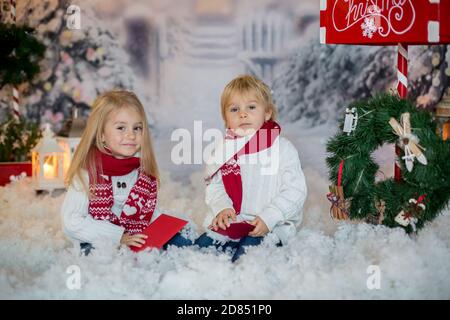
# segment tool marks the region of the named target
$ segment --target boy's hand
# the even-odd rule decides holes
[[[148,237],[147,235],[141,234],[137,234],[131,235],[127,233],[124,233],[122,236],[120,243],[129,246],[135,246],[140,248],[145,242]]]
[[[209,228],[215,230],[213,231],[217,231],[220,227],[222,230],[226,230],[230,225],[229,218],[230,220],[231,217],[232,221],[236,221],[236,215],[234,209],[228,208],[223,210],[213,219],[213,220]]]
[[[260,237],[266,235],[269,231],[269,230],[267,226],[263,220],[258,216],[255,219],[250,222],[248,222],[256,227],[249,233],[249,236],[256,237]]]

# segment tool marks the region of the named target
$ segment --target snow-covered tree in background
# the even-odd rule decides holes
[[[118,28],[123,28],[127,16],[122,11],[122,7],[143,11],[148,10],[159,31],[159,38],[164,34],[164,41],[160,38],[161,51],[165,60],[156,79],[163,79],[161,86],[173,86],[168,65],[174,65],[174,57],[183,56],[188,37],[185,29],[191,25],[185,21],[193,18],[188,13],[194,1],[182,2],[176,0],[160,1],[135,1],[111,2],[105,1],[27,0],[17,2],[18,24],[27,24],[37,29],[37,37],[46,44],[47,50],[40,75],[34,82],[21,87],[21,110],[36,122],[52,122],[57,132],[64,118],[70,117],[73,106],[81,108],[85,117],[92,102],[99,92],[116,87],[121,87],[134,90],[147,106],[157,105],[146,86],[150,84],[139,75],[143,64],[135,63],[133,70],[128,63],[129,58]],[[247,0],[239,3],[239,17],[245,18],[246,14],[259,8],[291,4],[295,28],[301,39],[294,37],[287,50],[302,43],[279,70],[272,86],[281,117],[285,121],[307,120],[312,125],[339,118],[344,107],[353,101],[396,86],[396,47],[344,46],[320,45],[318,39],[318,6],[316,1],[303,1],[287,0],[281,1],[265,0],[257,4],[252,0]],[[450,55],[446,46],[420,47],[410,46],[409,83],[410,97],[419,105],[431,108],[441,99],[444,91],[448,86],[450,73],[448,65]],[[81,30],[67,29],[65,15],[69,4],[78,4],[82,11]],[[0,120],[9,110],[10,100],[5,92],[0,92]],[[132,54],[133,59],[142,58],[142,53],[132,46],[142,37],[129,38],[129,50]],[[108,9],[114,8],[120,17],[120,23],[105,18]],[[166,18],[164,25],[155,23]],[[150,70],[159,69],[150,64]],[[97,3],[103,3],[105,7],[98,7]],[[177,97],[182,83],[177,88]],[[170,90],[165,95],[174,95]]]
[[[366,98],[376,93],[385,91],[395,87],[396,81],[396,47],[391,47],[328,45],[322,45],[314,38],[306,45],[299,48],[296,54],[290,57],[275,80],[273,88],[275,100],[279,109],[281,118],[286,121],[291,122],[303,119],[311,125],[323,123],[329,120],[334,121],[340,117],[344,108],[357,99]],[[410,91],[409,98],[419,105],[431,108],[441,99],[444,92],[449,83],[448,56],[446,46],[422,47],[411,47],[410,54],[409,71]]]
[[[317,39],[313,39],[309,44],[302,47],[283,65],[284,69],[276,79],[274,85],[274,97],[280,112],[280,116],[287,121],[293,122],[297,120],[306,118],[307,122],[313,125],[325,122],[329,119],[334,120],[339,117],[339,110],[355,99],[369,96],[373,93],[384,89],[394,80],[395,71],[390,63],[394,57],[394,50],[388,47],[381,48],[356,46],[326,46],[319,43]]]
[[[450,83],[450,46],[440,45],[438,46],[424,46],[416,47],[413,52],[412,66],[410,68],[410,77],[412,80],[408,89],[409,91],[408,96],[415,101],[418,106],[429,109],[433,109],[437,103],[441,100]]]
[[[119,88],[134,90],[133,73],[128,64],[128,56],[119,44],[116,36],[105,27],[100,19],[96,19],[95,14],[89,6],[82,7],[81,30],[71,30],[66,25],[66,11],[71,3],[65,0],[49,0],[43,1],[31,0],[19,2],[17,7],[18,17],[18,24],[26,23],[36,29],[37,37],[43,41],[47,47],[46,55],[41,64],[41,73],[38,78],[27,86],[22,87],[22,95],[21,108],[26,111],[26,115],[36,122],[51,122],[56,132],[60,129],[64,118],[70,117],[73,107],[78,107],[86,114],[90,105],[98,94],[106,89]],[[3,100],[2,107],[8,102]]]

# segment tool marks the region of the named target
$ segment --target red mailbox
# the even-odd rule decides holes
[[[321,43],[334,44],[362,44],[389,45],[401,43],[413,45],[422,44],[429,44],[450,43],[450,0],[320,0],[320,37]]]

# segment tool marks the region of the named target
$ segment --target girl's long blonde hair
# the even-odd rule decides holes
[[[139,114],[143,124],[142,141],[140,152],[141,156],[140,161],[140,166],[143,172],[156,178],[159,184],[159,173],[154,153],[152,141],[148,127],[148,123],[144,108],[135,94],[131,92],[123,90],[113,90],[104,93],[97,97],[93,104],[91,113],[88,119],[86,127],[82,135],[81,140],[76,149],[67,174],[66,180],[66,184],[71,185],[76,176],[80,181],[85,191],[90,197],[88,182],[83,178],[82,170],[88,171],[90,175],[95,180],[90,182],[96,185],[97,169],[97,165],[95,157],[95,148],[107,154],[101,139],[107,117],[112,112],[124,108],[132,108]]]

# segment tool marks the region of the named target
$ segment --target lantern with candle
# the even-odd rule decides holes
[[[49,124],[46,124],[45,129],[43,132],[43,137],[32,151],[32,172],[35,190],[44,190],[51,191],[55,189],[64,188],[64,178],[63,174],[64,162],[64,151],[58,144],[51,129]]]
[[[438,123],[437,132],[442,138],[444,140],[450,139],[450,88],[449,88],[443,98],[441,102],[440,101],[436,107],[435,117]]]
[[[68,170],[76,148],[80,142],[82,134],[86,125],[86,120],[79,116],[79,110],[75,107],[73,110],[72,118],[66,121],[65,127],[59,134],[57,138],[58,144],[63,150],[64,154],[63,158],[63,173],[65,177]]]

